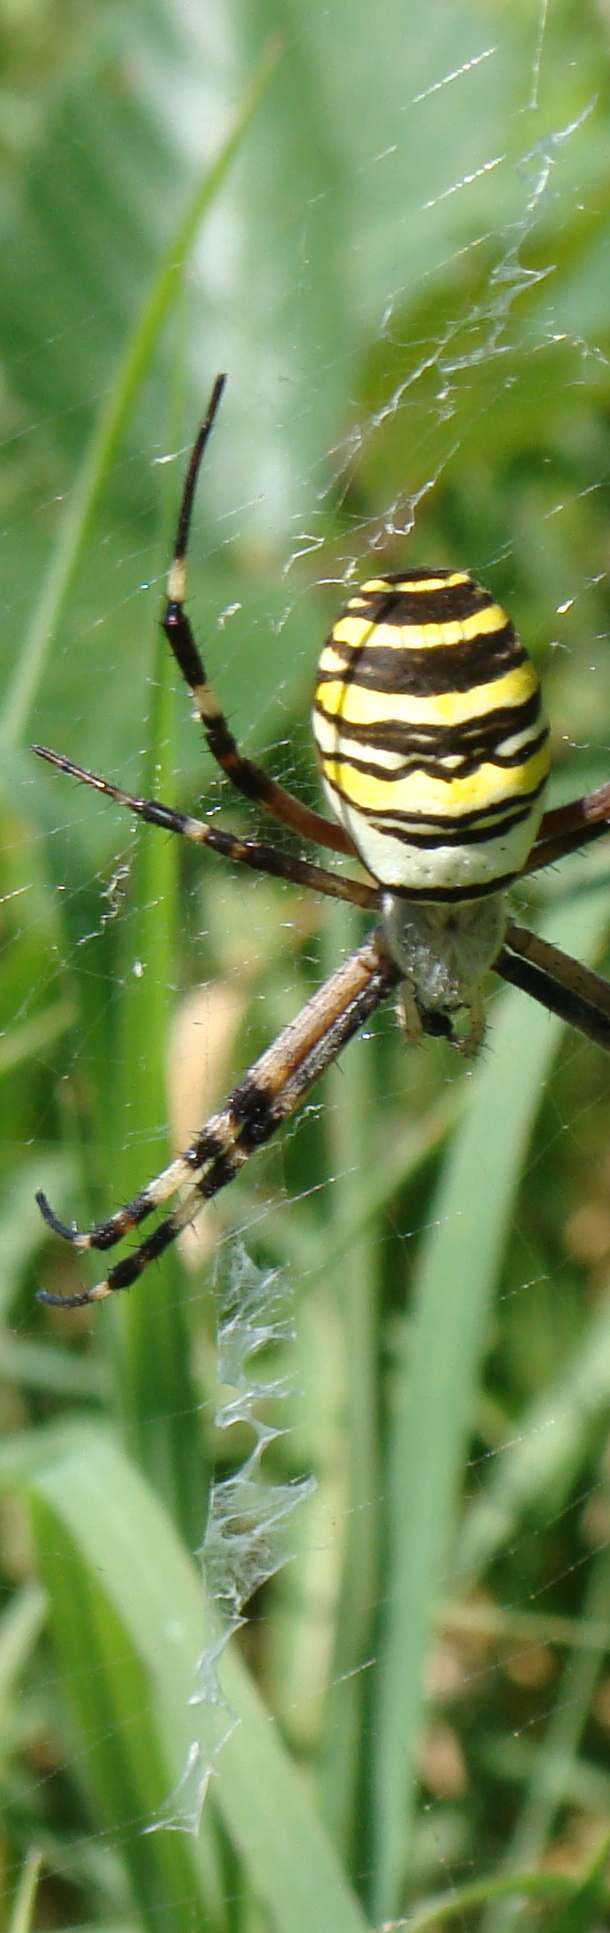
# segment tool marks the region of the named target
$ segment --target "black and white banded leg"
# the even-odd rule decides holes
[[[381,936],[374,932],[310,999],[297,1018],[286,1027],[233,1090],[224,1107],[205,1124],[185,1154],[176,1159],[124,1207],[89,1231],[80,1231],[58,1220],[42,1192],[36,1198],[47,1225],[79,1251],[110,1249],[183,1186],[186,1194],[179,1204],[132,1253],[116,1264],[102,1281],[67,1298],[41,1290],[38,1299],[51,1306],[80,1307],[132,1286],[150,1262],[158,1258],[209,1201],[227,1185],[256,1149],[268,1142],[279,1126],[299,1108],[310,1089],[393,987],[398,977],[397,968],[386,954]]]

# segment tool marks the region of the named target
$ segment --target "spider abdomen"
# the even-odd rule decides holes
[[[505,611],[467,573],[441,569],[399,573],[369,580],[350,599],[337,618],[319,659],[313,715],[314,731],[325,790],[334,811],[372,875],[385,887],[431,899],[464,899],[500,889],[522,870],[541,822],[549,764],[549,745],[538,676]]]

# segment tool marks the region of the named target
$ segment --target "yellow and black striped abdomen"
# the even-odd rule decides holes
[[[539,828],[549,767],[548,733],[536,671],[502,607],[464,572],[420,570],[370,580],[355,592],[336,620],[319,660],[313,716],[314,732],[325,789],[332,806],[370,872],[383,886],[432,899],[465,898],[500,889],[521,871]]]

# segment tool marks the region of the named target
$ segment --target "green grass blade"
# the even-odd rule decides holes
[[[452,1886],[450,1894],[438,1894],[408,1915],[408,1933],[439,1933],[439,1928],[456,1924],[462,1933],[464,1928],[470,1924],[465,1915],[477,1912],[491,1900],[519,1899],[521,1905],[525,1899],[538,1908],[557,1900],[564,1901],[572,1896],[575,1884],[567,1875],[548,1872],[543,1873],[517,1872],[508,1879],[498,1879],[492,1876],[470,1883]]]
[[[32,1927],[43,1855],[37,1850],[32,1850],[28,1856],[19,1883],[10,1917],[7,1923],[7,1933],[29,1933]]]
[[[142,1838],[141,1832],[176,1787],[201,1724],[201,1709],[189,1704],[206,1627],[204,1593],[196,1568],[176,1538],[172,1523],[139,1473],[106,1438],[93,1429],[76,1429],[39,1438],[40,1460],[26,1445],[0,1458],[0,1485],[20,1478],[29,1495],[38,1558],[49,1595],[53,1635],[63,1662],[65,1688],[81,1742],[80,1765],[98,1824],[103,1821],[136,1877],[151,1925],[158,1898],[173,1899],[176,1927],[208,1924],[205,1843],[167,1830]],[[239,1850],[253,1892],[281,1933],[311,1933],[312,1926],[333,1927],[333,1933],[364,1933],[364,1917],[343,1876],[327,1834],[234,1647],[222,1662],[223,1691],[239,1722],[217,1759],[213,1796],[233,1846]]]
[[[100,413],[75,482],[59,540],[24,643],[4,709],[2,732],[8,744],[17,743],[23,736],[49,648],[106,475],[118,447],[127,416],[150,361],[162,326],[179,291],[190,251],[202,220],[219,194],[279,56],[277,42],[267,49],[252,82],[248,85],[232,125],[211,168],[208,164],[197,182],[182,219],[167,246],[156,275],[128,341],[108,397]]]
[[[140,1188],[145,1177],[159,1170],[171,1156],[166,1133],[158,1130],[168,1117],[166,1045],[180,957],[178,886],[180,841],[150,835],[150,827],[137,826],[130,872],[128,907],[116,930],[116,977],[123,990],[116,1024],[114,1103],[108,1124],[107,1199],[129,1200]],[[112,1307],[110,1329],[114,1344],[114,1383],[127,1445],[161,1493],[190,1547],[199,1544],[205,1491],[198,1398],[192,1375],[182,1269],[175,1248],[144,1286],[144,1295],[122,1296]],[[169,796],[174,758],[175,706],[170,653],[158,626],[151,664],[152,703],[140,789],[148,796]],[[164,530],[163,550],[167,557],[171,539]],[[100,1103],[102,1114],[106,1097],[102,1087]]]

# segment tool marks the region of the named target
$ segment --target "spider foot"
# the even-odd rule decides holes
[[[151,1184],[118,1210],[106,1221],[94,1224],[87,1230],[81,1230],[76,1223],[67,1224],[56,1215],[43,1191],[38,1191],[35,1198],[46,1225],[58,1236],[82,1253],[92,1249],[104,1251],[115,1246],[134,1227],[147,1217],[164,1197],[177,1183],[174,1178],[176,1168],[181,1169],[181,1163],[173,1163]],[[177,1179],[182,1180],[181,1171]],[[169,1181],[169,1187],[164,1185]]]
[[[43,1191],[39,1190],[36,1194],[35,1198],[43,1219],[52,1232],[68,1242],[75,1247],[85,1249],[91,1245],[90,1237],[87,1233],[80,1231],[75,1223],[66,1224],[56,1215]]]
[[[36,1301],[47,1307],[71,1310],[87,1306],[103,1298],[110,1293],[107,1283],[103,1282],[90,1289],[85,1289],[68,1295],[64,1295],[40,1289],[36,1293]]]

